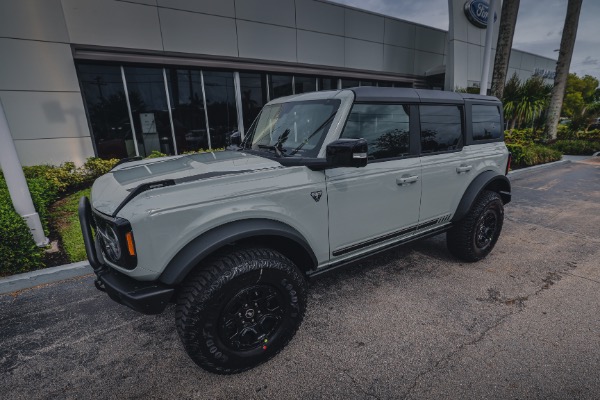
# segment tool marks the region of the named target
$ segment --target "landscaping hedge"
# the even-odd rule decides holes
[[[558,140],[549,146],[551,148],[564,154],[577,155],[591,155],[596,152],[600,151],[600,141],[584,140]]]

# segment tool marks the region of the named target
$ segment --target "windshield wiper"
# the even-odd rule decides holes
[[[282,157],[284,155],[282,153],[288,151],[282,148],[276,146],[278,145],[264,145],[258,144],[257,147],[261,149],[273,150],[276,154],[278,157]]]
[[[310,139],[320,131],[337,113],[338,110],[336,109],[318,128],[314,131],[296,148],[288,155],[292,156],[302,149],[303,146],[310,141]]]

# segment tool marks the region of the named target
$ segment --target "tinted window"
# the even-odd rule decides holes
[[[270,99],[272,100],[280,97],[292,95],[293,93],[293,85],[292,87],[293,80],[291,75],[269,75],[269,81]]]
[[[338,79],[336,78],[319,78],[319,90],[336,90],[338,87]]]
[[[248,130],[261,109],[267,101],[266,82],[266,75],[257,73],[244,73],[240,72],[240,85],[242,100],[243,120],[245,129]]]
[[[473,140],[488,140],[501,138],[502,133],[501,128],[500,112],[498,106],[478,105],[472,105],[472,112]]]
[[[435,106],[423,105],[419,107],[420,111],[421,137],[421,153],[428,153],[448,151],[459,149],[463,146],[462,127],[462,115],[461,108],[457,106]]]
[[[352,109],[347,121],[342,137],[347,138],[363,138],[367,140],[368,144],[368,154],[370,159],[378,159],[398,157],[409,154],[409,106],[395,105],[355,104]]]
[[[294,94],[298,94],[316,91],[316,77],[300,76],[294,76]]]

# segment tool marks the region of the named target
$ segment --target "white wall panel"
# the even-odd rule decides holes
[[[108,0],[63,0],[62,3],[70,38],[72,43],[141,49],[163,50],[157,8],[151,6]]]
[[[414,64],[415,50],[406,48],[387,45],[384,45],[384,63],[383,68],[385,71],[404,74],[414,74]]]
[[[295,11],[294,0],[236,0],[235,4],[236,18],[247,20],[291,27],[295,27]]]
[[[235,17],[235,13],[234,0],[215,0],[209,1],[187,0],[156,0],[159,7],[165,7],[188,11],[204,13],[214,15],[229,17]]]
[[[344,9],[341,7],[317,1],[309,0],[296,0],[296,23],[298,29],[308,30],[342,36],[344,35]]]
[[[69,40],[60,0],[2,0],[0,3],[0,37],[28,39],[62,42],[68,42]]]
[[[444,54],[445,46],[444,36],[444,32],[436,30],[430,29],[420,26],[416,26],[415,41],[415,49],[432,53]]]
[[[345,66],[349,68],[364,69],[376,71],[383,71],[383,44],[364,41],[355,39],[345,38]]]
[[[509,68],[520,68],[523,53],[517,50],[512,49],[510,55],[509,64]]]
[[[528,53],[522,53],[522,59],[520,67],[520,69],[529,71],[533,72],[533,71],[535,67],[536,56],[533,55]]]
[[[169,9],[159,8],[164,49],[166,51],[229,56],[238,56],[235,19]]]
[[[384,17],[379,16],[351,9],[345,9],[345,35],[350,38],[354,38],[376,42],[383,43],[384,33]]]
[[[467,79],[471,81],[481,81],[481,77],[483,54],[483,49],[481,46],[470,44],[468,44],[468,52],[467,75]]]
[[[156,6],[157,4],[157,0],[115,0],[117,1],[121,1],[135,3],[149,5]]]
[[[294,29],[238,20],[237,20],[239,57],[296,62],[296,30]]]
[[[416,25],[401,21],[385,18],[385,30],[384,43],[407,48],[415,48],[415,39]]]
[[[88,125],[81,94],[77,92],[43,92],[21,91],[6,91],[0,93],[0,97],[6,113],[13,139],[30,139],[90,136]]]
[[[344,53],[344,38],[339,36],[330,35],[313,32],[299,30],[297,39],[298,51],[298,62],[302,63],[343,67],[345,62]]]
[[[443,60],[443,55],[441,54],[432,53],[415,50],[414,65],[414,73],[420,75],[424,75],[426,71],[430,69],[438,66],[442,64]]]
[[[0,39],[0,90],[25,90],[48,91],[79,91],[79,86],[72,57],[70,46],[66,44],[33,41],[13,39]]]
[[[75,162],[78,166],[82,165],[88,157],[94,156],[92,142],[90,137],[83,137],[79,138],[40,139],[36,140],[14,140],[14,142],[21,164],[27,166],[45,164],[50,164],[57,165],[69,161]]]

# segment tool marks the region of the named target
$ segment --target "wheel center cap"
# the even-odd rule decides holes
[[[252,309],[247,309],[245,313],[245,317],[249,319],[254,317],[255,313],[256,312]]]

